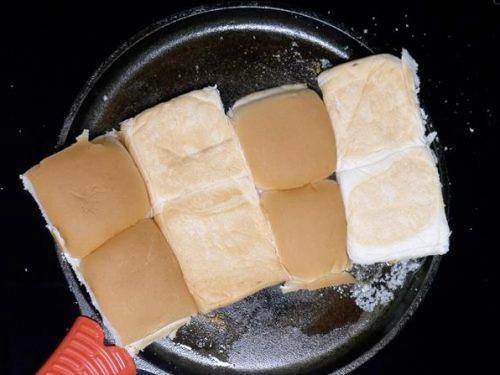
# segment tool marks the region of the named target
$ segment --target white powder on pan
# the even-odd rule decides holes
[[[384,273],[380,278],[375,278],[365,281],[360,282],[354,285],[351,291],[351,296],[358,307],[365,311],[371,312],[379,305],[386,305],[393,300],[395,293],[405,282],[409,274],[419,269],[421,264],[419,260],[406,260],[397,263],[391,266],[388,272]]]
[[[321,58],[320,61],[321,69],[326,69],[332,67],[333,65],[330,60],[329,60],[325,58]]]
[[[328,288],[317,291],[301,291],[284,295],[275,287],[264,290],[232,305],[207,314],[194,317],[189,324],[181,328],[175,340],[164,338],[158,341],[157,350],[164,353],[170,353],[207,368],[229,368],[246,373],[263,371],[293,363],[305,365],[306,361],[320,353],[324,354],[342,346],[352,337],[363,331],[373,315],[359,311],[373,311],[378,306],[390,303],[412,273],[420,267],[421,260],[410,260],[392,264],[379,263],[369,266],[354,266],[353,272],[358,280],[358,285]],[[148,361],[147,357],[136,357],[137,367],[155,374],[163,373]]]
[[[437,137],[437,132],[435,131],[433,131],[426,135],[426,143],[427,145],[431,145]]]

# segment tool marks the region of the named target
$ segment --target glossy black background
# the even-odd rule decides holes
[[[499,116],[500,90],[500,6],[493,0],[406,2],[365,1],[311,1],[284,2],[314,11],[330,18],[371,46],[384,51],[395,52],[405,45],[421,65],[423,75],[422,94],[446,151],[445,156],[450,176],[452,199],[450,224],[453,231],[451,254],[445,256],[433,286],[414,316],[398,336],[374,358],[357,370],[355,374],[408,374],[464,372],[479,373],[495,369],[495,345],[499,319],[494,304],[499,292],[494,290],[498,280],[496,217],[497,195]],[[53,152],[59,130],[74,98],[89,76],[110,53],[129,37],[151,23],[171,13],[203,2],[186,1],[170,4],[144,1],[129,3],[102,4],[40,1],[33,3],[0,4],[0,207],[1,211],[0,306],[0,374],[32,374],[56,346],[79,312],[63,277],[53,250],[52,241],[32,200],[22,189],[17,176],[39,160]]]

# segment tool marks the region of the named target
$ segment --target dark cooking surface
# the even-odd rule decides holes
[[[490,299],[488,288],[494,276],[493,262],[482,263],[490,257],[479,253],[494,250],[490,231],[494,222],[487,221],[487,194],[494,186],[489,182],[487,162],[494,159],[492,144],[499,126],[494,103],[498,103],[498,91],[487,90],[498,76],[494,69],[500,65],[494,47],[498,45],[499,8],[491,2],[482,7],[455,5],[442,10],[408,5],[407,10],[384,10],[374,5],[356,9],[345,5],[339,8],[321,7],[318,2],[306,2],[326,14],[330,9],[332,19],[340,20],[371,45],[391,52],[403,45],[409,48],[425,69],[424,99],[439,130],[441,142],[451,150],[445,152],[454,198],[452,205],[453,254],[444,258],[434,286],[409,324],[391,344],[357,372],[362,373],[382,372],[387,373],[410,372],[423,372],[431,362],[434,370],[454,369],[473,364],[483,370],[487,362],[478,362],[479,356],[486,358],[487,346],[480,353],[481,341],[492,319],[483,304]],[[8,57],[2,85],[2,173],[0,179],[0,195],[3,211],[2,220],[5,259],[0,262],[2,277],[2,294],[7,299],[1,306],[6,333],[1,339],[6,349],[1,351],[0,366],[7,365],[7,373],[29,373],[36,369],[53,349],[78,312],[53,253],[51,241],[29,197],[21,192],[16,175],[51,152],[59,129],[72,100],[89,75],[105,57],[129,36],[171,10],[122,10],[119,23],[113,10],[75,9],[39,5],[32,15],[24,15],[20,24],[17,12],[7,19],[3,55]],[[476,252],[477,260],[471,265],[467,253]],[[443,352],[445,347],[452,348],[450,355]],[[460,366],[456,366],[455,358],[460,358]]]

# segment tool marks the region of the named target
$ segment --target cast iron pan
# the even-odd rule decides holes
[[[319,92],[315,78],[326,67],[374,53],[371,49],[342,30],[312,14],[281,8],[257,6],[199,8],[170,17],[153,25],[132,38],[109,58],[90,79],[74,103],[61,132],[59,146],[69,145],[83,129],[89,129],[92,137],[119,126],[119,122],[130,117],[151,106],[192,90],[217,84],[227,110],[239,97],[255,91],[285,84],[304,82]],[[414,311],[430,286],[440,261],[439,257],[421,259],[419,270],[409,276],[403,287],[397,290],[391,303],[379,306],[372,312],[363,311],[352,301],[350,287],[329,288],[312,292],[303,291],[283,296],[277,287],[267,289],[231,306],[197,318],[179,331],[174,341],[164,339],[149,346],[136,359],[138,368],[154,373],[238,374],[243,373],[347,373],[366,361],[391,340]],[[67,264],[60,258],[65,274],[84,314],[98,319],[98,315]],[[381,265],[361,270],[362,277],[379,277],[391,269]]]

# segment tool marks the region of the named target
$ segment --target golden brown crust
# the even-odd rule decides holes
[[[132,227],[127,229],[105,243],[91,254],[82,259],[80,269],[87,284],[91,289],[102,312],[118,335],[122,345],[127,345],[143,338],[167,325],[197,313],[196,305],[186,285],[178,263],[169,245],[152,219],[143,219]]]
[[[51,224],[59,233],[63,240],[65,249],[75,258],[80,258],[90,253],[107,240],[146,216],[150,210],[147,192],[141,176],[128,152],[114,137],[102,137],[92,143],[83,138],[71,146],[45,159],[39,164],[30,169],[25,175],[31,184],[41,207]]]
[[[343,204],[338,186],[334,181],[324,180],[301,188],[281,191],[267,191],[262,194],[261,204],[272,226],[281,262],[292,277],[307,284],[321,278],[330,273],[334,274],[347,270],[350,264],[346,251],[346,223]]]
[[[298,89],[293,87],[287,90],[270,89],[274,94],[266,96],[265,92],[249,95],[258,99],[246,101],[244,97],[240,102],[244,103],[234,109],[232,115],[232,121],[257,186],[263,189],[286,189],[299,187],[325,178],[334,172],[336,161],[335,140],[329,118],[325,106],[319,97],[314,91],[302,88]]]

